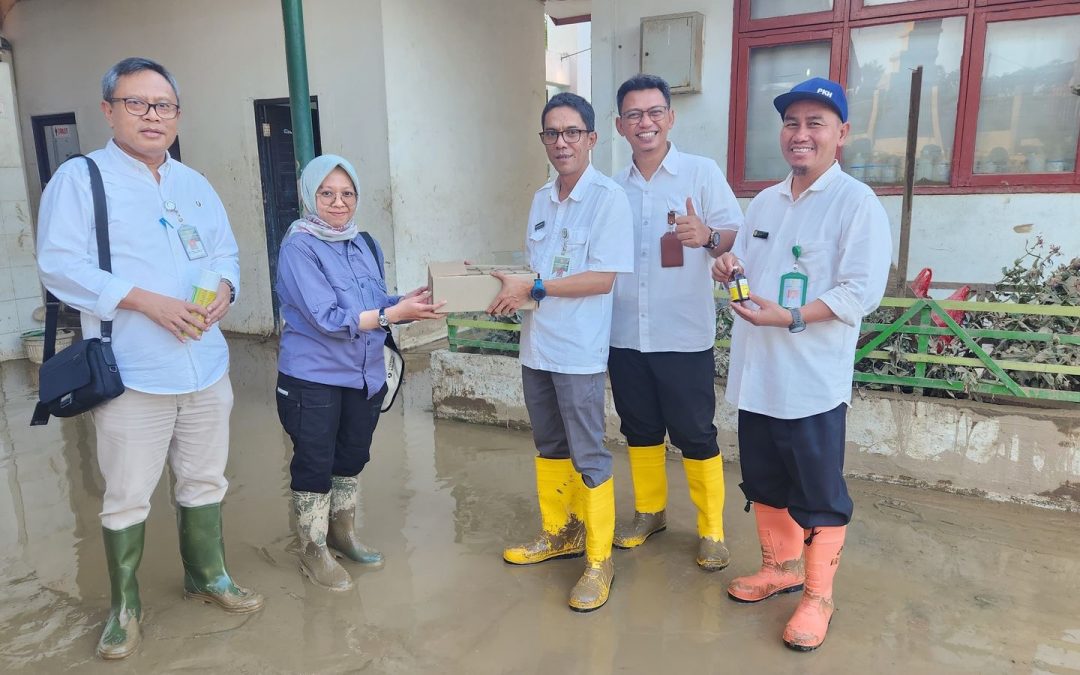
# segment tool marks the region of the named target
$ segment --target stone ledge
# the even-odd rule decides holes
[[[943,399],[918,398],[895,394],[864,390],[856,391],[848,418],[847,475],[1067,510],[1080,509],[1080,410],[1032,408]],[[431,354],[433,408],[437,417],[515,428],[529,428],[529,421],[521,392],[520,369],[517,358],[438,351]],[[723,455],[728,462],[737,460],[736,410],[723,399],[723,383],[718,383],[715,422]],[[608,388],[606,403],[607,439],[614,444],[624,443]]]

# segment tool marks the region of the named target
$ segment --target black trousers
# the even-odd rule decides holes
[[[330,492],[332,475],[350,477],[358,475],[369,460],[371,442],[380,414],[380,406],[387,390],[385,385],[375,397],[368,399],[366,390],[321,384],[292,377],[279,372],[276,393],[279,420],[293,442],[294,454],[290,466],[292,490],[321,493]]]
[[[819,526],[841,526],[849,523],[853,512],[853,505],[842,474],[844,461],[847,405],[843,403],[830,411],[799,419],[779,419],[739,409],[738,434],[743,481],[740,485],[747,500],[780,509],[787,508],[793,519],[804,528]]]
[[[715,410],[715,368],[712,349],[700,352],[641,352],[636,350],[612,347],[609,352],[608,369],[615,407],[621,421],[620,429],[630,446],[644,447],[662,444],[666,434],[687,459],[704,460],[718,455],[717,430],[713,422]]]

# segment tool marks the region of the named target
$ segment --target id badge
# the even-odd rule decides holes
[[[181,243],[189,260],[195,260],[207,257],[208,254],[202,241],[197,229],[193,226],[189,225],[182,225],[177,231]]]
[[[551,272],[551,278],[560,278],[566,276],[570,269],[570,256],[558,255],[554,257]]]
[[[781,276],[780,281],[780,289],[778,303],[782,306],[789,309],[802,307],[806,302],[806,297],[808,277],[800,272],[790,272]]]

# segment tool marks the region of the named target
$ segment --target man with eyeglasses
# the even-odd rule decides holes
[[[588,612],[606,603],[614,573],[611,552],[615,521],[612,456],[604,444],[605,372],[611,321],[611,289],[617,274],[633,271],[630,231],[630,208],[623,189],[590,165],[590,153],[597,140],[594,109],[583,97],[564,92],[553,97],[542,110],[540,139],[558,176],[535,193],[527,224],[526,243],[531,268],[538,274],[533,283],[496,273],[504,285],[488,311],[494,314],[512,314],[530,297],[538,303],[534,310],[525,312],[522,324],[520,354],[524,396],[539,457],[535,458],[536,483],[543,529],[534,540],[504,549],[503,559],[510,564],[531,564],[557,558],[587,556],[584,573],[571,592],[568,605],[575,611]]]
[[[225,567],[221,506],[228,484],[224,474],[229,448],[229,418],[233,402],[227,345],[218,325],[229,309],[239,284],[238,248],[222,203],[206,178],[170,157],[167,150],[176,138],[180,111],[176,81],[164,67],[150,59],[127,58],[113,66],[104,76],[101,108],[114,135],[104,148],[88,154],[99,167],[107,199],[112,272],[99,269],[90,173],[85,159],[75,158],[62,165],[45,188],[39,214],[37,252],[41,281],[57,298],[80,311],[84,338],[100,337],[102,322],[113,321],[112,346],[126,392],[91,411],[97,438],[97,460],[105,485],[101,519],[111,591],[111,610],[96,650],[103,659],[121,659],[133,653],[140,643],[142,614],[136,575],[142,556],[150,499],[168,460],[174,476],[185,596],[217,605],[228,613],[245,614],[261,609],[263,597],[234,583]],[[206,308],[187,301],[203,272],[221,276],[216,297]]]
[[[680,152],[667,138],[675,122],[669,85],[660,77],[639,73],[618,88],[616,128],[632,147],[632,163],[614,178],[627,192],[633,212],[635,272],[617,277],[608,367],[614,402],[628,446],[636,507],[631,522],[620,522],[613,545],[628,549],[642,545],[648,537],[666,528],[667,479],[665,433],[681,452],[691,499],[697,509],[697,565],[707,571],[721,570],[730,563],[723,530],[724,481],[723,462],[716,439],[714,350],[716,313],[710,270],[713,258],[730,249],[743,219],[740,208],[717,163],[711,159]],[[662,251],[664,235],[669,243],[668,251]]]

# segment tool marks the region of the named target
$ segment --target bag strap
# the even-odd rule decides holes
[[[98,260],[100,269],[111,273],[111,254],[108,230],[107,202],[105,196],[103,182],[99,168],[93,160],[85,155],[77,154],[70,158],[81,157],[86,161],[89,173],[91,190],[94,208],[94,218],[98,252]],[[43,362],[47,361],[55,355],[55,349],[60,301],[51,291],[46,290],[45,330],[43,348]],[[34,413],[31,425],[47,424],[49,414],[43,403],[39,402]],[[111,342],[112,321],[102,321],[101,326],[101,340],[105,343]]]
[[[361,231],[360,233],[370,250],[377,263],[381,277],[385,283],[385,275],[384,262],[381,257],[372,237],[367,231]]]

